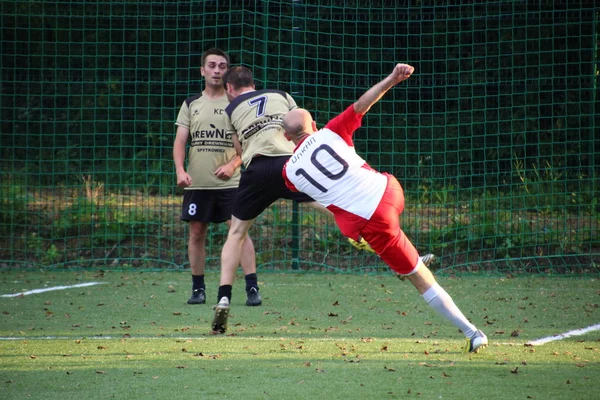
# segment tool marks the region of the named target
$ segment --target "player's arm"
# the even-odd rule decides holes
[[[233,133],[232,136],[232,141],[234,145],[235,151],[236,149],[237,154],[240,158],[241,161],[242,151],[242,146],[239,140],[237,133]]]
[[[181,187],[186,187],[192,184],[191,178],[185,170],[184,164],[186,155],[186,146],[189,135],[189,128],[182,126],[178,126],[174,143],[173,150],[173,158],[176,170],[177,178],[177,185]]]
[[[374,104],[390,89],[394,86],[410,77],[415,68],[407,64],[397,64],[391,74],[365,92],[354,104],[354,110],[357,114],[362,115],[366,113],[371,107]]]
[[[294,192],[299,192],[299,191],[295,186],[289,179],[287,175],[287,171],[286,166],[287,168],[287,161],[282,170],[282,176],[284,180],[284,182],[287,188]]]
[[[231,135],[231,139],[238,156],[239,156],[241,159],[242,153],[242,147],[237,133],[237,129],[233,126],[229,113],[225,119],[225,131],[227,135]],[[226,111],[227,113],[227,108]]]
[[[229,180],[233,175],[236,169],[242,165],[241,153],[242,155],[242,148],[236,133],[231,133],[232,141],[237,154],[234,158],[233,158],[227,163],[219,167],[214,173],[218,178],[225,180]]]
[[[218,178],[224,180],[228,180],[232,177],[236,170],[240,167],[242,163],[241,158],[238,154],[230,160],[230,161],[223,165],[218,168],[214,173]]]

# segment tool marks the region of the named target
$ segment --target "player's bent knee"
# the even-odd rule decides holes
[[[252,222],[253,221],[232,220],[228,234],[228,237],[239,240],[244,240],[247,235]]]

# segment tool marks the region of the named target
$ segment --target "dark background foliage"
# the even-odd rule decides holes
[[[176,112],[184,97],[201,89],[198,67],[201,52],[212,45],[220,46],[231,52],[233,62],[253,67],[260,86],[276,87],[294,93],[300,104],[315,112],[317,121],[325,121],[389,71],[396,62],[409,62],[417,68],[398,101],[387,101],[366,120],[373,127],[360,143],[372,163],[393,168],[402,167],[408,176],[418,175],[420,152],[424,150],[443,157],[432,157],[430,172],[437,176],[461,176],[460,184],[481,186],[501,184],[501,179],[510,179],[514,156],[534,164],[564,168],[567,174],[588,174],[600,164],[597,134],[598,59],[596,13],[592,2],[395,2],[387,1],[253,2],[2,2],[2,159],[13,159],[17,166],[45,172],[42,182],[55,182],[72,169],[87,170],[90,163],[105,163],[105,169],[131,170],[130,161],[141,157],[151,163],[153,155],[168,160]],[[62,171],[52,164],[52,153],[66,163]]]
[[[287,90],[322,125],[402,61],[416,67],[415,75],[393,90],[367,115],[355,141],[358,150],[374,167],[397,174],[412,201],[454,208],[481,201],[487,211],[502,207],[519,213],[524,211],[597,215],[600,171],[599,46],[600,10],[593,1],[362,1],[120,1],[3,1],[0,5],[2,31],[1,54],[1,162],[3,179],[28,188],[54,190],[101,182],[108,193],[181,194],[175,187],[172,154],[175,117],[184,98],[203,89],[199,68],[201,53],[214,45],[229,52],[233,63],[252,67],[258,86]],[[586,243],[594,242],[599,220],[593,216],[593,227],[584,229]],[[457,240],[459,229],[454,225],[454,237],[424,238],[429,244]],[[571,235],[573,224],[569,224],[556,235]],[[5,224],[32,218],[15,218],[13,212]],[[2,196],[9,197],[8,186],[3,186]],[[539,237],[530,247],[535,253]],[[470,247],[470,234],[464,234]]]

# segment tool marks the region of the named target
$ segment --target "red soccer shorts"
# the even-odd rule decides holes
[[[388,178],[388,183],[382,199],[379,204],[373,215],[366,223],[360,231],[361,236],[365,239],[390,268],[399,273],[405,275],[413,272],[417,264],[419,255],[414,246],[406,236],[400,227],[400,215],[404,209],[404,197],[402,187],[394,176],[387,174]]]

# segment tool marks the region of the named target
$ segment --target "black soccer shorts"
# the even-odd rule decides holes
[[[241,172],[241,177],[237,194],[233,207],[232,214],[237,218],[244,221],[251,220],[259,216],[263,211],[277,200],[282,198],[293,200],[300,203],[315,201],[306,194],[289,190],[285,184],[282,174],[283,167],[290,157],[289,155],[272,157],[268,156],[261,156],[253,158],[249,167]]]
[[[185,222],[196,221],[211,223],[219,223],[227,221],[231,219],[232,209],[236,195],[237,187],[230,189],[217,189],[213,190],[195,189],[185,190],[184,194],[181,218]]]

